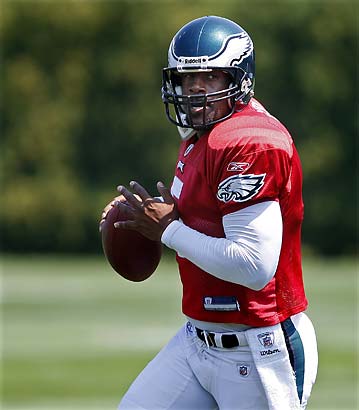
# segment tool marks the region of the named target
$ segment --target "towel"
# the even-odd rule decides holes
[[[283,333],[280,324],[262,328],[252,328],[245,331],[248,343],[252,353],[254,361],[266,394],[270,410],[300,410],[300,404],[297,392],[295,377],[293,370],[290,363],[289,355],[287,350]]]

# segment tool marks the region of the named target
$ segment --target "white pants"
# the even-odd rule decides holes
[[[226,410],[265,410],[269,409],[265,392],[253,360],[252,354],[248,346],[244,346],[230,349],[208,347],[205,343],[198,338],[191,323],[186,323],[172,339],[146,367],[132,384],[119,405],[118,410],[205,410],[215,409]],[[316,376],[317,368],[317,349],[313,326],[305,314],[301,313],[292,317],[282,327],[292,365],[297,377],[297,386],[302,408],[304,410]]]

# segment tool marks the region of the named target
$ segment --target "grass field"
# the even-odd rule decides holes
[[[115,410],[120,398],[135,376],[183,322],[180,306],[180,285],[174,264],[164,259],[155,275],[144,283],[133,284],[117,276],[108,266],[102,257],[83,258],[45,257],[1,257],[2,306],[1,313],[2,355],[1,378],[1,410]],[[304,264],[306,287],[310,305],[308,312],[316,327],[319,345],[320,364],[318,378],[308,410],[357,410],[357,356],[356,352],[357,332],[357,262],[353,260],[307,260]]]

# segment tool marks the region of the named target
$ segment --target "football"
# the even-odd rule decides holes
[[[153,274],[157,267],[160,261],[162,253],[162,245],[160,241],[154,241],[147,238],[138,232],[133,230],[114,227],[114,223],[125,219],[121,213],[119,208],[112,204],[101,226],[102,245],[105,256],[112,267],[117,273],[126,279],[135,282],[140,282],[145,280]]]

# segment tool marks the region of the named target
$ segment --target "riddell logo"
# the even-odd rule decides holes
[[[200,58],[185,58],[183,62],[185,64],[200,64],[202,61],[202,59]]]
[[[206,69],[208,64],[208,56],[199,56],[197,57],[179,57],[178,62],[177,69],[180,71],[187,69],[190,69],[197,66],[201,68],[202,69]]]
[[[184,64],[200,64],[205,62],[208,60],[204,57],[181,57],[180,60],[181,63]]]
[[[260,354],[261,356],[265,356],[275,354],[280,352],[280,350],[278,349],[270,350],[269,348],[268,350],[260,351]]]

